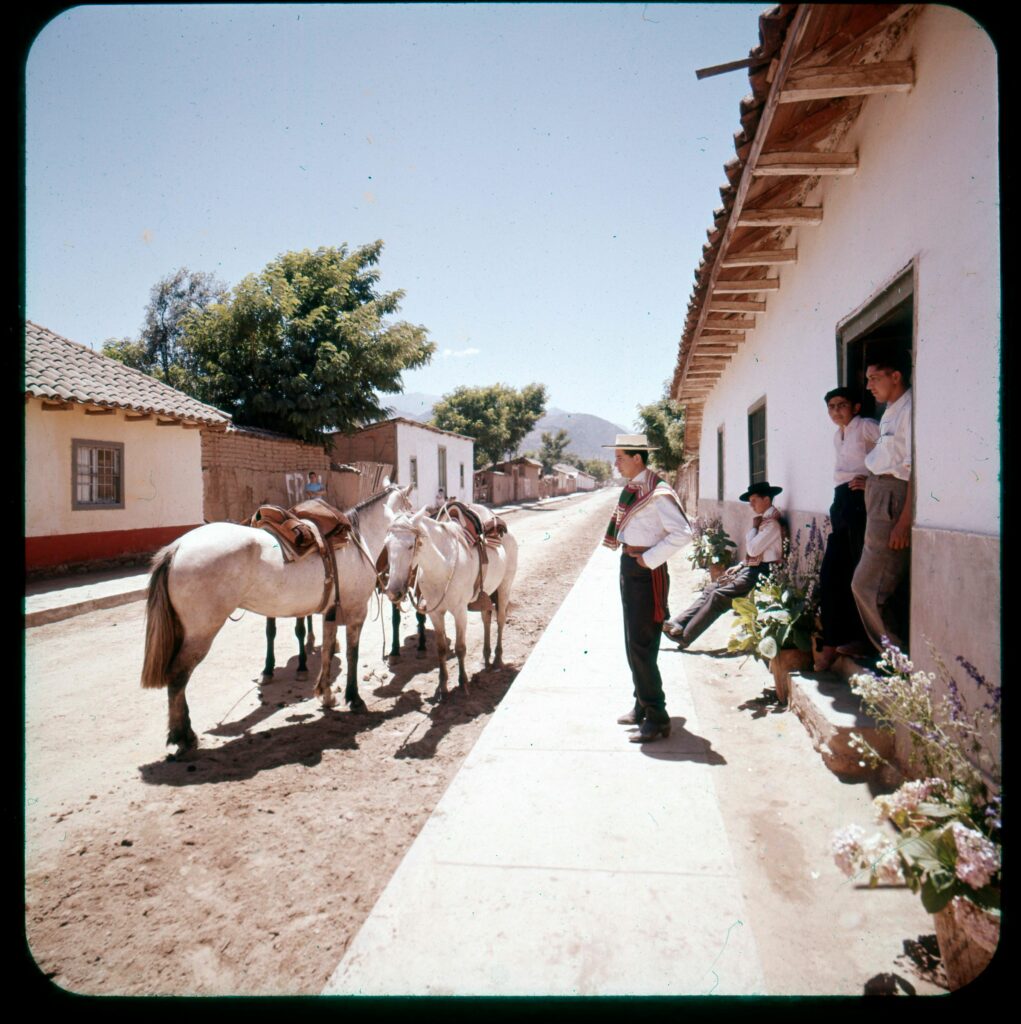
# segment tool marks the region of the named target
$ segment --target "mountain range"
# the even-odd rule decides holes
[[[601,417],[586,413],[568,412],[552,407],[537,423],[535,427],[523,440],[518,451],[540,451],[542,432],[555,432],[562,428],[570,435],[569,452],[586,459],[596,458],[612,463],[612,451],[600,446],[612,443],[616,434],[627,429]],[[417,392],[409,392],[394,396],[384,396],[385,403],[393,409],[392,415],[402,417],[419,422],[426,422],[431,418],[433,406],[441,397]]]

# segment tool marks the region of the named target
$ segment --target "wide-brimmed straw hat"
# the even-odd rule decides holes
[[[766,481],[755,483],[750,485],[747,491],[739,496],[739,500],[744,501],[748,501],[751,495],[756,495],[771,498],[782,492],[783,488],[772,486]]]
[[[653,451],[660,450],[659,446],[651,446],[648,442],[647,435],[643,433],[641,434],[617,434],[615,444],[603,445],[600,447],[638,451]]]

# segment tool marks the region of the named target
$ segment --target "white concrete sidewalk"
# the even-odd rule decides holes
[[[627,742],[629,731],[615,721],[631,704],[630,678],[624,654],[617,578],[619,557],[600,547],[594,554],[331,977],[323,994],[400,995],[724,995],[764,993],[763,975],[713,786],[713,763],[721,760],[700,733],[681,658],[660,657],[672,727],[671,737],[643,746]]]
[[[108,570],[26,582],[24,604],[26,628],[62,620],[91,611],[144,600],[149,577],[148,567],[136,567]]]

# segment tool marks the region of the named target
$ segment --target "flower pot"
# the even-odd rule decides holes
[[[789,674],[792,672],[808,670],[812,667],[812,652],[795,649],[781,649],[775,657],[770,660],[769,668],[774,678],[776,692],[779,702],[787,703],[790,695]]]
[[[966,900],[956,899],[934,916],[937,939],[949,989],[953,991],[968,984],[984,971],[992,959],[998,939],[999,925],[997,920]]]

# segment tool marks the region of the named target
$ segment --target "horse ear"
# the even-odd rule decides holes
[[[413,514],[411,518],[411,523],[417,527],[427,516],[427,509],[423,507]]]

